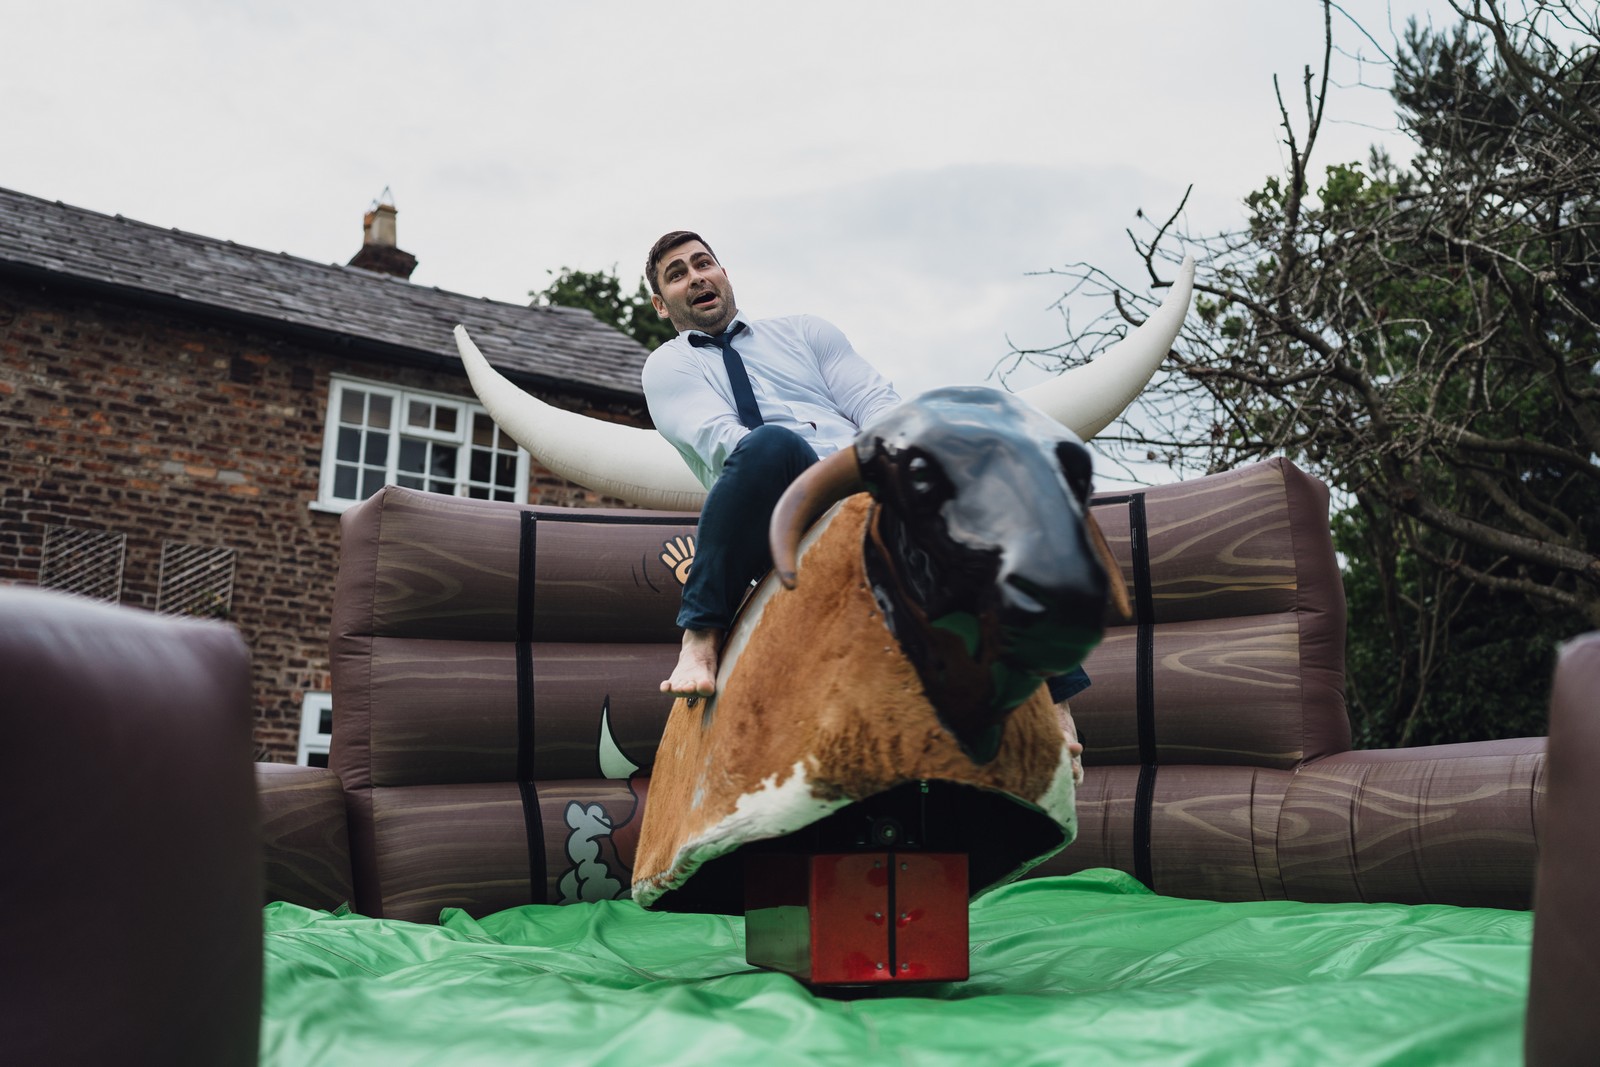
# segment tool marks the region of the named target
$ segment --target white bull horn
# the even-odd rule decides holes
[[[654,431],[620,425],[555,408],[524,392],[490,367],[462,325],[453,332],[474,390],[496,424],[554,474],[592,490],[648,508],[677,511],[698,511],[706,493],[673,446]],[[1183,263],[1167,297],[1147,321],[1092,362],[1020,392],[1021,397],[1087,440],[1118,418],[1149,381],[1171,347],[1189,307],[1195,264],[1190,256]]]
[[[656,431],[620,425],[553,407],[521,390],[489,365],[462,325],[453,329],[457,346],[474,390],[495,423],[554,474],[587,488],[647,508],[675,511],[698,511],[706,493],[673,446]]]
[[[1186,256],[1165,300],[1138,328],[1089,363],[1019,392],[1019,395],[1087,441],[1118,418],[1144,388],[1170,350],[1189,308],[1195,269],[1194,257]]]

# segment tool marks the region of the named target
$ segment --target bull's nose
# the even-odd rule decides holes
[[[1007,613],[1013,616],[1033,617],[1051,615],[1066,619],[1099,619],[1104,609],[1105,591],[1103,583],[1075,582],[1062,587],[1049,588],[1024,576],[1014,574],[1006,577],[1002,586],[1002,602]]]
[[[1106,597],[1105,585],[1091,581],[1046,585],[1018,576],[1008,577],[1001,586],[1001,622],[1010,645],[1009,660],[1039,676],[1062,673],[1078,665],[1101,640]]]
[[[1025,614],[1044,614],[1049,610],[1046,604],[1041,598],[1042,590],[1034,583],[1019,576],[1011,576],[1006,579],[1002,592],[1003,600],[1007,609]]]

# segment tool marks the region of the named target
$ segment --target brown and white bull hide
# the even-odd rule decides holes
[[[873,501],[862,493],[843,501],[809,533],[801,551],[806,582],[786,591],[769,575],[743,610],[724,651],[716,695],[708,700],[677,700],[658,750],[634,868],[633,898],[648,907],[677,890],[706,864],[749,844],[789,835],[851,803],[918,780],[954,783],[1015,802],[997,810],[1012,811],[1023,830],[992,835],[1009,839],[1000,874],[975,890],[1002,883],[1060,850],[1076,835],[1073,774],[1061,718],[1043,687],[1008,716],[997,756],[983,764],[974,762],[937,718],[916,672],[889,633],[865,577],[862,545]]]

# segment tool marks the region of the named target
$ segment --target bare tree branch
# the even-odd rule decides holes
[[[1367,161],[1312,169],[1321,129],[1331,114],[1332,2],[1324,2],[1322,66],[1302,72],[1303,126],[1293,119],[1277,79],[1272,84],[1286,152],[1282,171],[1246,198],[1247,215],[1234,230],[1195,234],[1184,224],[1187,195],[1172,212],[1143,213],[1128,235],[1143,264],[1143,284],[1132,288],[1083,263],[1059,270],[1075,308],[1092,295],[1104,312],[1074,326],[1062,345],[1017,354],[1033,361],[1085,362],[1149,315],[1158,289],[1186,252],[1198,261],[1195,304],[1161,376],[1137,403],[1137,415],[1097,442],[1126,466],[1158,460],[1183,473],[1212,471],[1282,454],[1324,478],[1347,508],[1335,521],[1361,548],[1361,574],[1380,584],[1367,599],[1374,616],[1351,624],[1379,628],[1394,651],[1370,678],[1352,677],[1352,699],[1372,721],[1423,737],[1429,696],[1449,688],[1457,630],[1478,626],[1486,596],[1567,629],[1600,621],[1600,8],[1567,0],[1451,0],[1461,25],[1439,31],[1411,23],[1387,53],[1399,123],[1417,147],[1403,166],[1376,150]]]

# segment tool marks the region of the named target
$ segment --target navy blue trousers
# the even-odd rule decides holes
[[[677,623],[682,629],[726,631],[751,583],[772,567],[768,533],[770,517],[782,492],[819,457],[807,442],[793,431],[765,424],[747,434],[728,457],[701,510],[697,531],[695,555],[684,588]]]

